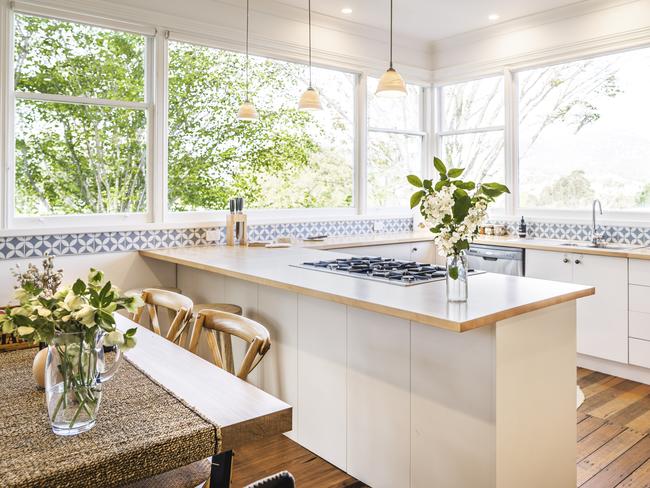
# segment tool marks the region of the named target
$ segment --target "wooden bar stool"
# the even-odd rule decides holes
[[[206,309],[199,311],[195,319],[194,326],[189,346],[191,352],[196,353],[201,335],[205,328],[207,335],[207,341],[213,361],[217,366],[245,380],[260,362],[271,347],[270,335],[267,329],[259,323],[247,318],[227,312]],[[235,372],[234,362],[232,350],[232,335],[248,343],[248,347],[239,369]]]
[[[159,287],[154,287],[134,288],[127,291],[123,293],[128,296],[129,295],[141,295],[144,290],[152,288],[160,290],[169,291],[181,294],[182,292],[179,288],[173,287],[165,287],[161,286]]]
[[[225,312],[237,315],[242,315],[243,313],[242,307],[234,304],[218,303],[203,303],[199,304],[195,304],[193,310],[193,314],[196,316],[200,310],[213,310]]]
[[[191,299],[181,294],[171,291],[161,289],[147,288],[142,291],[142,297],[145,305],[138,310],[134,315],[132,320],[140,325],[145,307],[147,311],[151,329],[158,335],[162,335],[160,325],[158,314],[158,308],[166,309],[170,315],[170,326],[165,337],[176,344],[184,347],[187,342],[194,304]]]

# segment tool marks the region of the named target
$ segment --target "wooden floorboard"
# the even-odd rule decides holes
[[[585,401],[577,413],[577,464],[578,488],[650,488],[650,386],[586,370],[578,369],[578,382],[585,395]]]
[[[578,367],[578,382],[585,395],[585,401],[577,412],[577,457],[576,462],[579,488],[650,488],[650,386],[592,371]],[[284,436],[279,436],[244,447],[236,451],[232,488],[241,488],[257,480],[283,470],[291,472],[296,479],[298,488],[363,488],[365,485]]]

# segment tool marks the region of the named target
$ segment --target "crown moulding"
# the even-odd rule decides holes
[[[102,26],[117,28],[150,35],[160,31],[169,31],[171,39],[191,41],[195,39],[208,46],[238,51],[243,51],[244,11],[241,0],[204,0],[203,3],[215,4],[215,15],[221,23],[217,24],[204,20],[210,17],[203,14],[200,19],[185,15],[181,16],[164,11],[144,9],[139,6],[119,4],[105,0],[16,0],[16,9],[30,13],[57,16],[71,20],[77,19]],[[251,54],[278,58],[305,63],[307,48],[304,42],[276,38],[255,32],[256,19],[266,25],[280,25],[281,21],[289,22],[300,28],[307,29],[303,10],[270,0],[256,0],[251,7]],[[431,47],[429,43],[400,36],[396,45],[397,66],[417,83],[429,83],[431,79]],[[386,31],[341,19],[314,13],[313,26],[318,30],[347,36],[358,41],[358,45],[375,49],[378,43],[385,44],[387,53]],[[313,50],[315,65],[321,64],[356,72],[367,71],[378,76],[382,73],[386,60],[378,55],[352,54],[331,49],[320,48],[316,45]],[[402,63],[400,53],[409,53],[410,60]],[[0,5],[9,5],[9,0],[0,0]],[[223,9],[218,16],[219,6]]]

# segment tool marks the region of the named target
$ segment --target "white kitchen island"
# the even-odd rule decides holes
[[[268,326],[274,345],[251,381],[294,407],[294,429],[290,436],[302,445],[373,487],[508,488],[573,488],[576,484],[576,418],[575,405],[576,371],[576,300],[594,294],[592,287],[491,274],[470,276],[469,301],[465,304],[448,304],[444,281],[405,287],[292,267],[303,262],[343,255],[314,249],[294,248],[284,249],[207,247],[141,251],[143,256],[177,266],[177,286],[197,302],[230,302],[242,306],[246,315]]]

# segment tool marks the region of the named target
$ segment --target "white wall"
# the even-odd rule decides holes
[[[70,283],[79,278],[86,278],[90,267],[104,271],[107,278],[115,285],[124,290],[142,287],[169,286],[175,286],[176,278],[175,265],[141,258],[137,252],[125,252],[121,253],[105,253],[101,254],[55,257],[56,267],[64,269],[64,283]],[[29,263],[40,264],[42,258],[30,258],[28,259],[6,260],[0,261],[0,307],[12,302],[13,291],[15,280],[10,271],[18,264],[24,271]]]
[[[504,67],[516,68],[523,65],[544,63],[639,45],[650,44],[650,0],[592,0],[521,19],[436,42],[433,55],[434,79],[438,81],[448,81],[456,78],[497,72]]]

